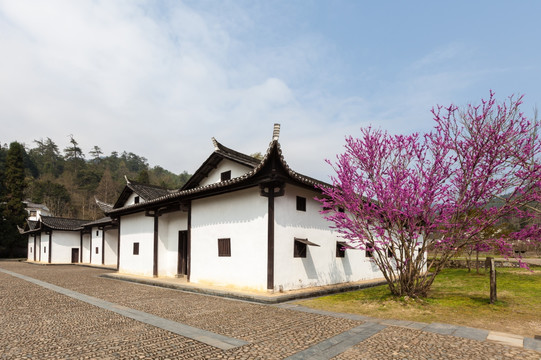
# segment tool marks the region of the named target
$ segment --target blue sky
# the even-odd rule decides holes
[[[54,1],[0,0],[0,143],[18,140],[32,147],[34,139],[50,137],[64,149],[71,133],[87,153],[96,144],[108,155],[112,150],[133,152],[173,172],[194,171],[212,151],[211,136],[227,146],[246,153],[263,152],[271,139],[273,122],[282,124],[280,143],[287,161],[298,172],[326,180],[333,170],[323,161],[342,151],[345,135],[357,135],[360,127],[371,125],[396,133],[423,132],[432,127],[431,107],[438,104],[465,105],[487,97],[491,88],[501,100],[512,94],[525,94],[524,113],[533,116],[533,108],[541,104],[541,54],[539,20],[541,2],[537,1],[176,1]]]

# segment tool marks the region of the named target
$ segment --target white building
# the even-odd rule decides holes
[[[28,234],[28,260],[37,262],[48,263],[74,263],[79,262],[80,250],[80,245],[82,241],[82,225],[88,221],[84,220],[60,218],[41,215],[38,221],[28,220],[23,233]]]
[[[221,285],[240,289],[280,291],[379,278],[383,276],[363,250],[345,249],[343,240],[329,228],[329,224],[320,213],[320,203],[313,198],[322,195],[315,185],[331,186],[293,171],[285,162],[279,142],[279,125],[275,125],[273,138],[262,160],[237,152],[222,145],[213,139],[214,151],[182,188],[176,191],[163,190],[160,196],[154,189],[151,195],[143,196],[144,185],[130,183],[107,215],[119,223],[118,272],[128,274],[165,277],[186,276],[189,282],[212,285]]]
[[[28,215],[28,219],[33,221],[37,221],[39,220],[41,215],[47,216],[51,216],[52,215],[49,209],[46,205],[42,204],[37,204],[32,202],[28,200],[22,202],[25,204],[25,210],[27,211]]]
[[[382,275],[367,252],[349,248],[320,213],[321,205],[315,198],[322,195],[317,186],[331,186],[293,171],[284,160],[279,142],[279,125],[275,125],[272,140],[261,160],[227,148],[213,138],[214,151],[180,190],[169,190],[129,180],[114,206],[97,201],[107,217],[94,221],[89,221],[43,217],[39,222],[29,221],[25,231],[29,236],[28,260],[53,263],[83,263],[97,265],[115,265],[120,273],[153,277],[186,277],[188,282],[206,285],[219,285],[239,289],[262,291],[281,291],[382,278]]]

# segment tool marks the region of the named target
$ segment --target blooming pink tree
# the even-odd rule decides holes
[[[491,91],[489,99],[477,106],[469,105],[463,110],[453,105],[445,108],[440,106],[432,110],[435,122],[435,129],[428,134],[394,135],[371,128],[362,129],[360,138],[346,137],[345,152],[337,157],[336,163],[329,162],[336,172],[332,187],[322,187],[322,212],[349,244],[372,252],[372,259],[384,275],[391,291],[394,295],[426,296],[435,277],[429,273],[438,274],[448,259],[468,247],[487,242],[506,256],[513,256],[511,242],[519,239],[540,240],[541,230],[532,220],[540,215],[537,205],[541,199],[541,144],[538,134],[540,122],[526,119],[519,109],[522,99],[511,97],[502,103],[497,103]],[[517,217],[526,225],[518,231],[501,235],[496,232],[492,239],[485,238],[486,230],[493,227],[509,216]],[[429,248],[433,255],[429,261],[426,255]]]

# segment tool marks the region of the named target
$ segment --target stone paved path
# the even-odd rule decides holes
[[[153,359],[302,359],[513,359],[541,359],[541,352],[506,346],[488,341],[480,341],[398,326],[400,323],[378,323],[366,321],[361,317],[328,314],[301,309],[293,309],[290,305],[278,306],[261,305],[100,278],[106,270],[69,266],[40,266],[14,262],[0,262],[0,268],[53,285],[48,288],[35,282],[0,271],[0,359],[21,359],[26,358],[49,359],[81,359],[85,358],[114,359],[148,358]],[[112,306],[139,314],[149,314],[148,318],[162,319],[167,323],[173,322],[208,335],[216,334],[224,338],[241,340],[228,350],[195,339],[194,333],[181,335],[107,309]],[[93,298],[109,305],[101,307],[90,304],[82,299]],[[54,286],[68,290],[69,293],[59,293]],[[81,299],[73,297],[73,293],[84,295]]]

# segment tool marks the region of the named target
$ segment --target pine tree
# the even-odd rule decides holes
[[[25,207],[23,202],[25,187],[24,155],[25,151],[23,146],[16,142],[10,144],[6,159],[4,181],[5,192],[3,214],[3,232],[0,245],[0,256],[14,257],[15,256],[24,256],[26,246],[24,241],[25,237],[19,234],[16,226],[23,226],[25,221],[26,215]]]

